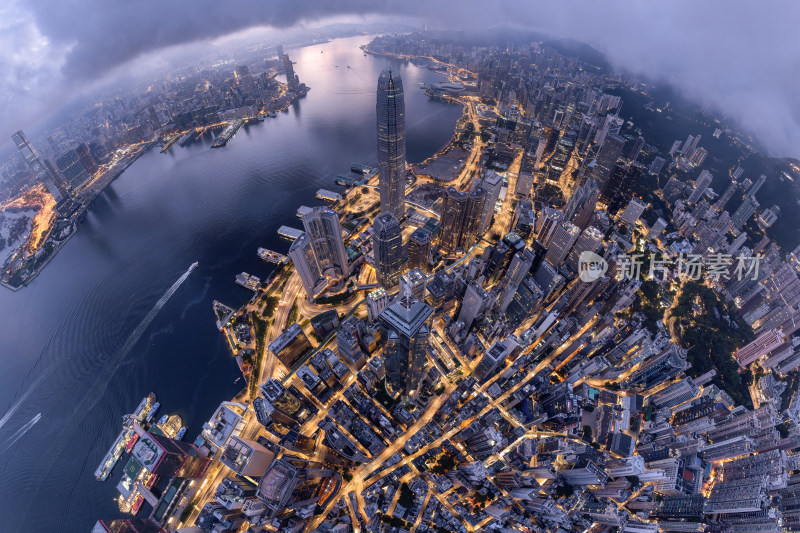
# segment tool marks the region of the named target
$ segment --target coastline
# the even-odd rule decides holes
[[[111,176],[107,180],[105,175],[98,179],[97,181],[105,180],[94,193],[88,195],[82,204],[82,207],[73,214],[71,218],[71,222],[73,229],[69,235],[57,244],[42,263],[28,276],[23,283],[18,286],[12,285],[6,282],[0,282],[0,285],[11,291],[16,292],[24,288],[39,275],[52,260],[60,250],[78,231],[79,221],[91,204],[108,186],[128,169],[132,164],[153,147],[157,143],[151,140],[148,145],[123,163],[121,169],[110,171]]]

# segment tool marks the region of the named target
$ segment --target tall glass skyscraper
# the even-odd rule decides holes
[[[405,134],[405,111],[403,87],[400,76],[389,71],[383,71],[378,81],[376,110],[379,184],[381,213],[390,213],[400,220],[405,214],[406,141]]]
[[[385,290],[395,287],[398,283],[402,266],[403,256],[402,235],[400,225],[396,217],[389,213],[383,213],[376,218],[373,224],[373,252],[378,281]]]

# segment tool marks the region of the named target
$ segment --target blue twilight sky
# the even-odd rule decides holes
[[[473,0],[446,1],[432,0],[135,0],[126,2],[103,0],[2,0],[0,10],[0,138],[6,138],[17,129],[33,127],[42,117],[69,101],[71,97],[115,76],[134,61],[146,59],[167,48],[196,45],[254,27],[288,28],[335,20],[362,20],[402,16],[409,20],[437,27],[474,29],[499,24],[515,24],[555,36],[580,40],[602,51],[615,67],[670,82],[687,97],[734,120],[763,143],[773,155],[800,157],[800,33],[796,28],[800,18],[800,2],[764,0],[758,2],[734,0],[501,0],[497,1]]]

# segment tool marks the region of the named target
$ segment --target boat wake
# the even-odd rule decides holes
[[[42,379],[44,375],[40,375],[34,382],[20,397],[8,410],[0,419],[0,428],[2,428],[10,419],[22,405],[25,401],[36,388],[39,383]]]
[[[106,373],[106,379],[104,383],[97,383],[103,391],[107,386],[113,374],[142,336],[147,328],[155,318],[159,312],[189,276],[199,263],[194,262],[165,293],[131,333],[110,363],[104,363],[104,367],[111,371]],[[6,424],[49,373],[45,369],[0,419],[0,429]],[[30,421],[14,434],[8,441],[16,441],[38,421],[39,414],[34,420]],[[90,394],[85,398],[91,398]],[[2,450],[7,450],[8,446]]]
[[[199,263],[193,263],[189,268],[166,292],[156,303],[150,311],[131,333],[126,341],[118,353],[116,359],[119,360],[126,356],[139,340],[144,332],[163,307],[186,280]]]
[[[9,449],[18,441],[41,419],[42,415],[40,412],[29,421],[25,424],[16,432],[11,436],[5,444],[0,453],[1,454],[5,452]]]

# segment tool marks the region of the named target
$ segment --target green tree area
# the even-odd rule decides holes
[[[340,305],[351,302],[356,297],[357,293],[355,292],[344,292],[330,296],[323,296],[316,299],[316,303],[322,305]]]
[[[645,318],[643,325],[653,334],[657,333],[658,329],[657,322],[663,319],[664,310],[661,304],[662,298],[661,294],[662,290],[658,283],[653,280],[646,280],[642,284],[638,293],[638,297],[631,306],[631,311],[643,314]]]
[[[287,317],[286,326],[290,326],[296,322],[299,313],[299,309],[297,299],[295,299],[289,313]]]
[[[398,504],[402,506],[406,509],[409,509],[414,503],[415,498],[413,493],[406,483],[403,483],[400,488],[400,494],[398,500]]]
[[[456,464],[455,459],[451,456],[447,454],[442,454],[434,465],[430,467],[430,471],[438,475],[443,475],[454,468]]]
[[[733,358],[733,353],[754,338],[752,330],[747,324],[737,318],[727,304],[721,300],[714,290],[695,282],[687,282],[683,288],[676,306],[670,311],[670,318],[676,318],[681,345],[688,350],[687,357],[691,366],[686,373],[692,377],[697,377],[714,368],[717,373],[712,382],[727,392],[736,403],[752,409],[748,385],[753,382],[749,370],[742,370]],[[701,312],[693,313],[693,304],[697,299]]]

